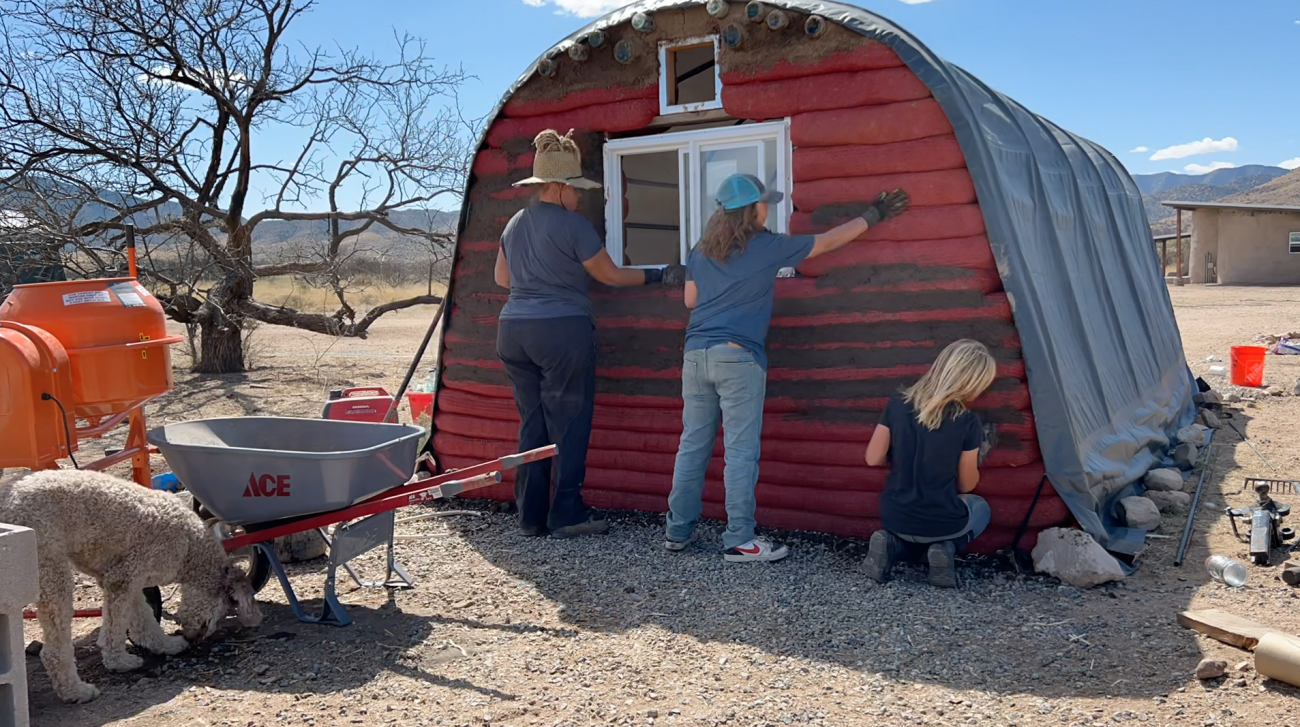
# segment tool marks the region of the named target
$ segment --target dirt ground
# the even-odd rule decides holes
[[[224,638],[171,658],[150,657],[140,673],[108,674],[93,646],[95,619],[77,623],[81,675],[104,690],[98,701],[77,707],[58,703],[37,657],[28,658],[33,724],[42,727],[252,725],[893,725],[1231,725],[1300,724],[1300,690],[1253,674],[1251,655],[1178,628],[1174,615],[1187,608],[1217,608],[1300,634],[1300,593],[1276,579],[1278,568],[1251,567],[1248,585],[1237,590],[1209,582],[1201,563],[1210,552],[1246,559],[1246,547],[1233,538],[1221,508],[1250,503],[1241,479],[1272,474],[1300,478],[1300,399],[1289,394],[1300,373],[1300,358],[1269,357],[1265,383],[1287,393],[1231,405],[1231,422],[1252,438],[1262,458],[1228,427],[1215,434],[1192,546],[1182,568],[1171,565],[1187,513],[1168,514],[1133,577],[1084,592],[1047,578],[1018,576],[976,558],[962,564],[963,589],[945,592],[930,589],[917,569],[879,587],[861,575],[863,544],[790,535],[793,555],[781,564],[730,566],[719,557],[715,531],[681,555],[662,552],[658,516],[616,513],[611,536],[577,542],[521,539],[512,532],[508,515],[474,502],[453,504],[467,513],[399,526],[398,556],[419,583],[414,590],[384,592],[340,580],[340,596],[356,623],[341,629],[300,624],[274,581],[260,593],[267,619],[257,631],[228,630]],[[244,376],[195,377],[178,356],[177,391],[150,408],[153,424],[210,416],[260,414],[318,416],[327,390],[349,385],[396,385],[425,327],[428,313],[412,311],[381,320],[368,341],[340,341],[278,329],[257,331],[251,344],[256,369]],[[1300,328],[1300,297],[1295,289],[1188,287],[1171,291],[1189,363],[1197,375],[1255,336]],[[310,606],[319,604],[324,567],[315,561],[290,567],[293,585]],[[1226,678],[1197,682],[1192,672],[1204,656],[1228,661]],[[375,576],[381,561],[372,553],[361,560],[362,571]],[[79,592],[85,606],[96,602],[93,585]],[[1300,495],[1281,494],[1280,502],[1300,504]],[[39,639],[39,629],[29,622],[25,637]]]

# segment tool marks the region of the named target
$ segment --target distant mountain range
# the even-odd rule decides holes
[[[1144,205],[1153,235],[1174,233],[1176,224],[1176,212],[1161,203],[1168,201],[1207,202],[1224,200],[1245,202],[1240,197],[1255,194],[1257,190],[1267,190],[1275,183],[1297,175],[1283,168],[1258,165],[1249,166],[1216,170],[1205,175],[1189,175],[1170,173],[1134,175],[1134,179],[1143,194]],[[1278,195],[1265,191],[1259,198],[1272,198]],[[1186,214],[1184,220],[1184,233],[1191,229]],[[1300,182],[1296,182],[1294,191],[1300,195]],[[1257,202],[1259,203],[1286,204],[1290,202]]]
[[[321,245],[327,239],[328,221],[286,221],[274,220],[258,224],[253,236],[254,254],[260,260],[276,258],[284,246],[296,245],[305,248]],[[357,250],[382,255],[424,252],[427,258],[428,249],[422,240],[400,234],[382,225],[372,225],[366,232],[348,241]],[[460,213],[429,209],[404,209],[389,213],[389,220],[400,227],[430,231],[454,232]],[[79,208],[76,221],[81,225],[110,217],[113,213],[110,204],[90,203]],[[169,203],[153,212],[137,215],[133,220],[138,228],[150,225],[159,217],[165,218],[181,214],[180,206],[175,203]],[[0,189],[0,211],[25,209],[24,191]],[[105,192],[102,199],[116,203],[131,202]],[[363,223],[357,222],[344,222],[343,229],[353,229]],[[68,213],[73,209],[68,202]]]
[[[1280,167],[1257,165],[1221,169],[1202,175],[1187,175],[1170,172],[1140,175],[1132,175],[1143,196],[1186,185],[1201,185],[1215,187],[1231,184],[1243,178],[1250,178],[1263,175],[1269,180],[1287,174],[1287,170]]]

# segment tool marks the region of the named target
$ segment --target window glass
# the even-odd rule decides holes
[[[622,160],[623,204],[623,266],[667,265],[680,262],[681,223],[679,181],[679,151],[671,151],[623,155]]]

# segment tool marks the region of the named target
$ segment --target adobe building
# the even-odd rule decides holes
[[[508,91],[487,124],[466,189],[449,292],[432,446],[441,468],[456,468],[516,451],[519,422],[510,385],[496,352],[497,317],[507,297],[492,275],[503,226],[531,197],[511,184],[531,175],[533,137],[543,129],[575,130],[587,177],[605,185],[584,199],[583,212],[604,236],[612,258],[622,266],[659,266],[684,260],[714,209],[714,192],[727,175],[746,171],[789,193],[767,221],[774,232],[817,233],[852,218],[881,191],[901,186],[912,195],[913,209],[841,250],[802,263],[794,276],[777,279],[757,499],[759,525],[865,538],[875,529],[886,470],[864,464],[864,450],[888,397],[921,376],[942,348],[960,337],[982,340],[998,360],[998,379],[974,408],[1000,432],[978,491],[992,504],[992,525],[974,546],[985,553],[1016,542],[1031,548],[1038,530],[1075,521],[1115,550],[1114,500],[1161,459],[1176,430],[1192,421],[1194,390],[1138,188],[1118,160],[1104,149],[1049,122],[932,53],[921,41],[879,15],[844,3],[821,1],[644,0],[609,14],[552,47]],[[598,331],[597,394],[584,494],[596,508],[664,511],[681,429],[681,362],[688,316],[680,289],[612,289],[592,285]],[[705,515],[724,516],[721,448],[708,469]],[[481,491],[482,496],[511,499],[509,484]]]
[[[1300,285],[1300,206],[1170,201],[1162,204],[1175,210],[1191,212],[1192,227],[1190,260],[1184,264],[1193,284],[1214,283],[1229,285]]]

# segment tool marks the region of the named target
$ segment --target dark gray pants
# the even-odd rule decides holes
[[[518,447],[521,452],[553,444],[559,445],[554,467],[556,473],[553,497],[551,491],[552,461],[548,459],[524,465],[516,471],[515,495],[521,526],[559,528],[584,522],[589,516],[581,494],[594,411],[596,347],[594,322],[584,316],[547,319],[500,320],[498,328],[497,350],[511,381],[521,422]]]

